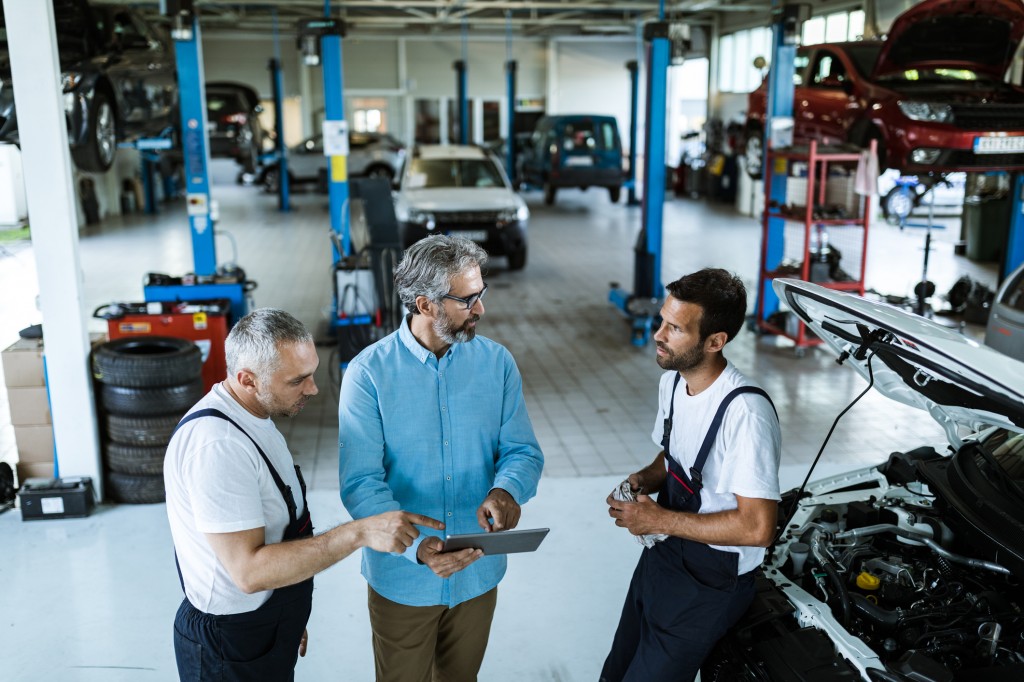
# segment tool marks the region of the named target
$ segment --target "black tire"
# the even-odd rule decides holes
[[[143,388],[123,387],[104,384],[101,390],[101,404],[110,413],[128,416],[145,416],[183,414],[204,395],[204,386],[201,378],[189,383],[177,386],[154,388]]]
[[[263,178],[263,183],[264,191],[268,193],[275,194],[279,192],[279,170],[275,167],[267,170]],[[289,187],[294,190],[295,184],[295,180],[293,175],[289,171]]]
[[[557,192],[557,188],[549,182],[544,184],[544,203],[549,206],[553,205],[555,203]]]
[[[86,172],[104,173],[112,166],[117,149],[116,114],[111,99],[103,89],[97,89],[94,94],[87,116],[88,131],[85,142],[72,148],[73,160],[79,169]]]
[[[621,196],[621,186],[608,187],[609,196],[611,203],[619,203]]]
[[[364,175],[369,178],[379,178],[387,180],[387,181],[392,184],[395,174],[394,170],[386,165],[379,164],[369,167]]]
[[[527,260],[527,247],[524,245],[520,250],[507,254],[509,270],[520,270],[525,267]]]
[[[135,475],[141,475],[162,476],[164,456],[166,452],[166,445],[152,446],[135,446],[116,443],[108,443],[105,450],[107,467],[112,472]]]
[[[743,151],[745,169],[748,176],[752,179],[756,180],[761,178],[763,173],[764,151],[763,130],[758,127],[752,127],[747,130],[744,140]]]
[[[133,504],[142,504],[163,503],[166,498],[163,475],[139,475],[111,472],[107,478],[107,489],[108,495],[114,502]]]
[[[99,345],[93,353],[93,375],[101,383],[125,387],[147,388],[180,385],[200,377],[202,373],[202,358],[200,349],[192,342],[186,339],[156,336],[143,336],[118,339]]]
[[[125,445],[142,446],[159,446],[167,444],[181,416],[177,414],[142,417],[107,414],[107,434],[111,441]]]

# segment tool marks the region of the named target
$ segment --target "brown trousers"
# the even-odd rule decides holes
[[[390,601],[369,588],[368,604],[372,632],[377,682],[475,682],[484,656],[497,599],[497,588],[452,608],[444,606],[407,606]]]

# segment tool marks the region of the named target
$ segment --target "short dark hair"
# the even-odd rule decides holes
[[[668,293],[678,300],[697,305],[703,309],[699,329],[701,343],[712,334],[722,332],[727,333],[727,342],[732,340],[741,330],[746,314],[746,290],[741,280],[736,276],[723,269],[715,268],[706,268],[684,276],[666,286]]]

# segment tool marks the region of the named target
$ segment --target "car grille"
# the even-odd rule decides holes
[[[953,114],[953,124],[957,127],[963,129],[990,131],[1017,130],[1021,129],[1024,118],[1024,104],[958,104],[952,106]]]
[[[498,212],[494,211],[468,211],[464,212],[435,212],[434,216],[437,224],[464,227],[468,228],[475,225],[490,226],[494,226],[498,220]]]

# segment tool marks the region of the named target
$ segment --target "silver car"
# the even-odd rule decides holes
[[[1018,360],[1024,360],[1024,264],[1015,270],[1004,282],[1000,288],[993,303],[986,330],[985,344],[1001,353]]]
[[[402,166],[406,152],[405,147],[401,142],[387,134],[359,132],[351,132],[349,138],[348,174],[355,177],[378,177],[393,182]],[[327,182],[327,159],[324,155],[322,135],[315,135],[289,149],[287,165],[291,185],[315,183],[319,191],[326,192]],[[269,192],[277,192],[279,173],[277,161],[262,166],[255,181]]]

